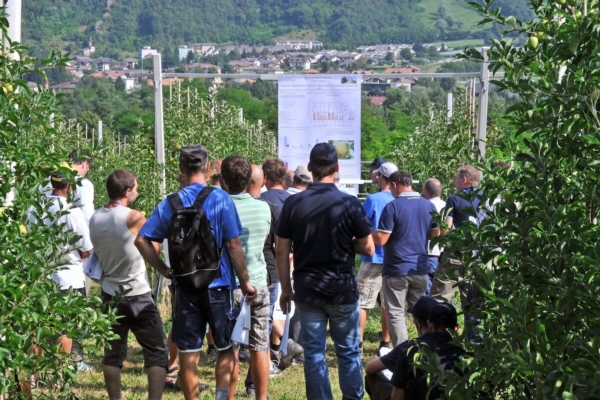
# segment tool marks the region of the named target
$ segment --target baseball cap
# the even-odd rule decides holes
[[[452,328],[457,325],[457,312],[455,308],[452,304],[448,303],[439,303],[432,308],[429,314],[428,321],[433,323],[445,325],[448,328]]]
[[[208,151],[205,146],[197,144],[199,145],[193,145],[182,147],[180,151],[179,157],[179,161],[180,165],[184,165],[190,167],[199,167],[207,163],[208,157]]]
[[[302,165],[299,165],[294,172],[294,176],[302,181],[302,182],[307,183],[312,183],[312,180],[311,175],[306,166]]]
[[[373,173],[379,173],[387,178],[389,178],[391,174],[397,171],[398,171],[398,169],[395,164],[394,164],[390,162],[386,162],[380,165],[380,167],[373,171]]]
[[[415,318],[421,321],[427,321],[429,317],[430,312],[435,305],[439,304],[434,298],[427,296],[422,296],[416,303],[408,308],[408,312],[412,314]]]
[[[66,178],[64,174],[57,172],[52,172],[51,175],[51,181],[56,182],[62,182],[66,181]]]
[[[310,163],[317,165],[324,165],[322,166],[337,164],[338,162],[338,156],[334,146],[329,143],[323,142],[315,145],[311,151],[310,156]]]
[[[373,160],[373,161],[370,165],[371,168],[375,168],[375,169],[379,168],[382,164],[387,162],[386,158],[378,157]]]

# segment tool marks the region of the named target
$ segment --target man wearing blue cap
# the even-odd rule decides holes
[[[338,359],[340,386],[344,399],[362,399],[364,391],[359,346],[360,338],[358,296],[357,284],[354,275],[354,264],[355,254],[372,255],[375,249],[371,235],[372,225],[358,199],[340,192],[334,184],[334,174],[339,171],[338,158],[335,148],[330,143],[319,143],[312,148],[308,168],[314,180],[306,190],[287,199],[282,209],[276,232],[277,237],[276,260],[282,291],[280,302],[282,310],[289,310],[291,301],[295,301],[302,327],[301,340],[305,353],[304,369],[307,398],[311,400],[329,400],[333,399],[325,355],[328,323]],[[293,244],[294,250],[294,292],[291,284],[289,254]]]

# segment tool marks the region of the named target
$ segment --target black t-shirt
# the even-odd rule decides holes
[[[271,203],[267,202],[270,208],[271,212],[271,224],[269,234],[266,239],[264,245],[263,251],[265,260],[267,267],[269,278],[269,284],[279,282],[279,280],[276,265],[275,250],[274,246],[275,230],[280,214],[280,208],[275,205]]]
[[[292,195],[288,192],[281,189],[270,189],[265,192],[261,193],[260,199],[264,200],[277,206],[281,210],[286,199]]]
[[[454,369],[454,364],[465,351],[459,347],[449,343],[452,339],[451,335],[447,332],[428,332],[417,339],[412,341],[405,342],[404,351],[398,353],[396,365],[393,370],[393,375],[390,383],[397,388],[401,388],[406,390],[405,395],[405,400],[425,400],[428,392],[427,380],[424,372],[418,369],[415,376],[413,364],[414,356],[420,347],[426,345],[440,357],[440,371]],[[435,399],[439,397],[439,391],[430,395],[430,399]]]
[[[355,263],[355,255],[352,238],[364,238],[371,233],[372,225],[358,199],[338,190],[334,184],[322,183],[311,183],[306,190],[287,199],[282,209],[276,231],[277,236],[291,240],[294,251],[294,283],[295,299],[298,303],[313,304],[348,304],[358,301],[358,292],[354,275]]]

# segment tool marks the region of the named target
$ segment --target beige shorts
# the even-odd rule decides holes
[[[382,270],[383,264],[379,264],[362,261],[356,278],[359,294],[359,307],[365,309],[370,309],[374,308],[377,301],[377,296],[380,295],[381,308],[384,308],[384,300],[382,288]]]

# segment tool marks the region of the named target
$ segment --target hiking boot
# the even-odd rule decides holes
[[[289,338],[287,348],[287,355],[283,356],[280,361],[278,368],[282,371],[290,366],[294,358],[299,356],[299,355],[303,354],[304,350],[302,346],[290,339]]]
[[[282,371],[276,366],[272,364],[271,365],[269,375],[270,378],[275,377],[281,375]]]
[[[94,367],[88,364],[83,361],[77,363],[77,371],[80,372],[89,372],[93,371]]]

